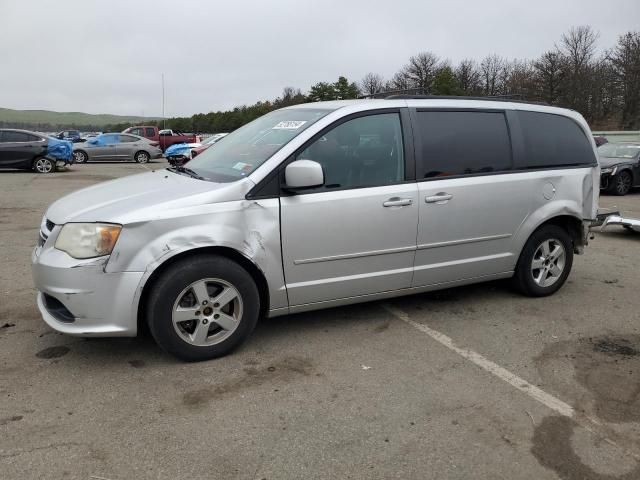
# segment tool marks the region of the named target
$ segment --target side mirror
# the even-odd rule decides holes
[[[296,160],[288,165],[285,170],[285,188],[292,189],[302,189],[318,187],[324,184],[324,175],[322,167],[319,163],[311,160]]]

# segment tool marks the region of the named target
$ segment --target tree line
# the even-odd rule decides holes
[[[192,132],[229,132],[270,111],[299,103],[367,97],[383,97],[393,93],[411,93],[433,95],[498,96],[538,102],[574,109],[582,114],[594,130],[629,130],[640,129],[640,31],[630,31],[619,36],[615,45],[602,51],[598,50],[599,34],[589,26],[577,26],[563,34],[553,48],[532,59],[508,59],[495,53],[478,60],[467,58],[455,64],[427,50],[413,56],[388,80],[376,72],[367,73],[358,83],[341,75],[335,82],[317,82],[305,94],[298,88],[286,87],[278,98],[238,107],[231,110],[196,114],[190,117],[176,117],[157,122],[158,126]],[[104,131],[119,131],[131,125],[119,124],[104,127]]]

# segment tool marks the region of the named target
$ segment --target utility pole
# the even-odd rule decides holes
[[[164,77],[164,73],[162,73],[162,111],[163,125],[163,129],[166,129],[165,108],[165,94]]]

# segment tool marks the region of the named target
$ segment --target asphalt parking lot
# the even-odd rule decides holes
[[[640,478],[640,236],[614,227],[604,234],[597,231],[585,255],[576,257],[569,281],[556,295],[543,299],[524,298],[512,292],[504,281],[261,321],[250,340],[229,357],[196,364],[183,364],[159,350],[151,339],[80,339],[54,333],[39,318],[28,264],[45,207],[64,193],[102,181],[166,165],[157,161],[151,164],[86,164],[50,176],[18,171],[0,174],[0,479],[217,479],[348,478],[632,480]],[[616,207],[631,216],[640,217],[640,190],[624,198],[601,196],[601,206]]]

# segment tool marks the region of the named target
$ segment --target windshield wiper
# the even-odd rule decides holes
[[[181,166],[172,166],[167,168],[168,170],[186,174],[194,178],[201,180],[205,180],[206,179],[195,172],[195,171],[187,167]]]

